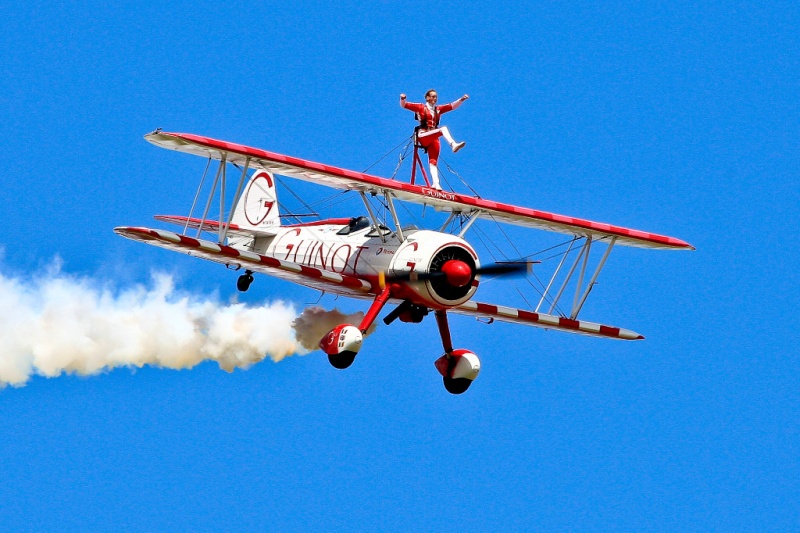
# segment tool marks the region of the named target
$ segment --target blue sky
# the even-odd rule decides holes
[[[787,530],[799,528],[800,444],[797,341],[798,261],[799,8],[784,2],[646,5],[636,2],[443,5],[378,2],[302,3],[82,3],[81,8],[45,1],[0,4],[0,93],[3,187],[0,276],[35,301],[46,278],[116,297],[138,287],[155,290],[154,274],[172,277],[176,299],[261,306],[284,300],[298,311],[320,299],[318,293],[262,276],[244,296],[236,295],[234,274],[219,266],[127,241],[111,232],[118,225],[157,225],[152,214],[187,214],[205,161],[155,148],[141,138],[155,128],[201,134],[361,171],[409,135],[414,122],[396,103],[401,91],[417,102],[433,86],[444,102],[471,95],[445,122],[468,147],[444,159],[485,198],[676,236],[698,247],[693,253],[616,249],[581,316],[645,334],[644,342],[615,342],[453,317],[453,342],[482,356],[482,375],[464,396],[447,395],[432,364],[441,351],[434,321],[378,327],[350,370],[333,370],[319,351],[228,373],[212,361],[181,371],[148,366],[52,377],[34,375],[23,386],[0,388],[0,517],[7,530],[543,530]],[[508,234],[528,253],[562,241],[559,236],[511,227]],[[516,283],[482,286],[480,300],[519,305]],[[4,347],[27,316],[5,301]],[[355,312],[367,305],[324,296],[318,305]],[[343,203],[324,216],[362,215],[358,202]],[[413,215],[434,228],[442,218],[430,211]],[[288,183],[310,199],[330,193]],[[395,160],[387,158],[372,170],[390,176]]]

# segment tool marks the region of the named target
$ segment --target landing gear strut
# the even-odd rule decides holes
[[[253,272],[249,270],[246,270],[245,274],[240,276],[237,281],[237,289],[241,292],[246,292],[249,288],[251,284],[254,280],[253,276]]]

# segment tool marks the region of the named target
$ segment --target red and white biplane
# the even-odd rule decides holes
[[[418,323],[433,310],[445,353],[434,363],[450,393],[464,393],[481,370],[478,356],[466,349],[453,349],[448,323],[448,312],[606,338],[636,340],[644,337],[630,330],[577,319],[579,313],[615,245],[672,250],[693,250],[690,244],[675,238],[517,206],[431,188],[415,150],[414,172],[418,164],[426,185],[415,184],[413,170],[410,184],[191,134],[156,131],[144,137],[157,146],[220,161],[203,216],[155,216],[158,220],[183,226],[182,233],[142,227],[116,227],[115,232],[125,237],[245,270],[236,283],[240,291],[247,290],[256,272],[272,275],[321,291],[373,301],[360,324],[339,324],[320,340],[319,345],[335,368],[344,369],[352,364],[362,345],[364,334],[388,303],[396,306],[383,320],[388,324],[397,319]],[[478,218],[566,234],[573,237],[534,310],[519,309],[472,300],[479,286],[480,275],[516,272],[530,265],[501,263],[482,267],[475,249],[463,237]],[[368,216],[332,219],[290,225],[282,224],[275,186],[275,174],[357,193],[362,198]],[[396,200],[426,205],[450,215],[438,231],[401,226],[395,207]],[[579,271],[570,313],[552,314],[575,272]],[[230,163],[241,171],[230,209],[226,210],[226,169]],[[588,281],[584,284],[591,248],[599,244],[606,246]],[[382,197],[388,210],[385,221],[379,220],[366,195]],[[219,219],[209,219],[208,213],[219,184]],[[444,232],[455,218],[461,222],[450,232]],[[213,240],[199,238],[203,232],[214,234]],[[578,253],[572,262],[566,261],[572,249]],[[195,238],[186,234],[190,228],[197,231]]]

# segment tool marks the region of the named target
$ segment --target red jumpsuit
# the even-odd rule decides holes
[[[430,165],[437,165],[438,159],[440,152],[440,143],[439,138],[442,134],[439,124],[441,114],[448,112],[455,109],[464,101],[460,99],[448,104],[435,106],[432,111],[428,105],[423,103],[414,103],[401,99],[400,103],[401,107],[408,109],[414,112],[418,115],[420,122],[418,137],[420,143],[427,151]]]

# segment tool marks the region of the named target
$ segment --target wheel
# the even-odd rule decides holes
[[[246,292],[249,288],[254,279],[251,273],[248,272],[240,276],[237,281],[237,289],[241,292]]]
[[[329,363],[334,367],[338,369],[345,369],[352,365],[356,356],[355,352],[346,351],[341,353],[337,354],[328,355]]]
[[[466,378],[451,378],[443,377],[443,382],[446,390],[452,394],[456,395],[464,393],[469,387],[473,381]]]

